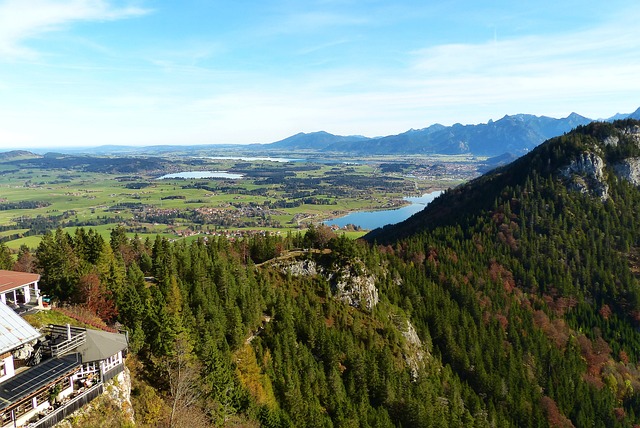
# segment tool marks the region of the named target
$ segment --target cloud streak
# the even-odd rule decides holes
[[[135,6],[118,7],[112,6],[107,0],[68,0],[64,1],[46,0],[7,0],[0,3],[0,55],[5,57],[32,58],[37,56],[37,52],[26,46],[26,41],[50,32],[55,31],[75,22],[88,21],[109,21],[143,15],[150,11]]]
[[[296,10],[265,6],[238,26],[226,26],[224,31],[192,32],[192,25],[175,33],[144,32],[173,21],[174,17],[158,11],[141,27],[122,23],[136,34],[136,45],[112,43],[109,37],[90,39],[86,43],[104,43],[109,55],[94,55],[94,47],[86,58],[62,49],[56,57],[37,58],[38,53],[28,49],[32,41],[58,30],[65,30],[80,22],[99,22],[136,17],[149,11],[133,7],[118,7],[108,0],[0,0],[0,57],[21,58],[19,66],[0,69],[0,142],[45,141],[51,144],[173,144],[271,142],[297,132],[322,130],[340,134],[388,135],[435,123],[477,123],[516,113],[544,114],[559,117],[574,111],[590,117],[604,117],[620,110],[630,112],[638,107],[640,93],[640,31],[632,19],[639,14],[629,11],[593,28],[537,35],[512,33],[495,38],[491,29],[483,42],[461,43],[466,37],[440,38],[458,43],[437,43],[420,27],[406,39],[393,39],[395,30],[401,31],[412,8],[396,11],[367,10],[360,14],[349,8]],[[33,61],[23,61],[28,54],[37,56]]]

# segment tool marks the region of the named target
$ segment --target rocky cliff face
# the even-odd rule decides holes
[[[111,414],[111,424],[107,422],[105,426],[120,426],[124,423],[133,426],[135,423],[134,412],[131,401],[131,376],[127,367],[124,371],[105,384],[105,392],[100,396],[75,412],[71,415],[56,425],[56,428],[69,428],[95,426],[95,420],[103,422],[105,419],[105,415],[116,410],[120,414]]]
[[[112,402],[116,403],[117,407],[121,409],[126,420],[132,423],[135,421],[133,407],[131,401],[131,392],[132,388],[130,371],[127,367],[123,372],[119,374],[111,381],[106,386],[105,393]]]
[[[355,260],[351,264],[342,266],[336,270],[328,269],[312,260],[297,260],[295,261],[290,261],[280,265],[282,272],[297,276],[310,276],[321,275],[329,282],[334,298],[351,306],[364,309],[371,311],[377,304],[379,300],[378,291],[375,285],[376,281],[376,277],[368,273],[367,269],[361,261]]]
[[[620,162],[613,165],[613,169],[616,176],[628,181],[636,186],[640,186],[640,158],[628,158]]]
[[[639,145],[640,145],[640,126],[636,125],[632,125],[634,126],[629,126],[623,129],[622,132],[623,135],[628,137],[632,139]]]
[[[606,181],[604,170],[605,164],[604,160],[598,155],[592,152],[586,152],[571,161],[570,164],[560,169],[560,174],[563,178],[569,189],[583,193],[589,193],[600,198],[603,202],[608,199],[608,193],[609,187]]]
[[[281,264],[283,273],[288,273],[294,276],[314,276],[319,274],[318,267],[317,263],[312,260],[297,260],[294,262],[286,263],[282,266]]]
[[[405,340],[403,347],[403,356],[407,365],[411,371],[411,375],[414,380],[417,380],[420,370],[424,368],[428,358],[430,355],[425,349],[414,327],[409,320],[407,320],[397,326]]]
[[[632,125],[618,130],[600,140],[602,146],[594,146],[593,150],[581,153],[568,164],[558,170],[560,175],[569,189],[583,193],[587,193],[600,198],[604,201],[608,199],[609,186],[606,180],[606,166],[617,177],[627,181],[636,186],[640,186],[640,157],[629,157],[607,165],[603,158],[603,152],[614,150],[626,144],[640,148],[640,126]]]
[[[354,266],[344,266],[338,271],[329,275],[328,277],[334,289],[334,297],[343,302],[357,308],[362,308],[371,311],[377,304],[379,300],[378,291],[375,285],[375,276],[367,274],[363,264],[359,261],[358,269],[354,269]]]
[[[587,193],[600,198],[604,201],[608,199],[609,186],[607,182],[607,170],[618,178],[625,180],[636,186],[640,186],[640,158],[636,155],[640,147],[640,126],[632,123],[624,126],[604,130],[598,138],[599,142],[570,161],[570,163],[559,169],[559,174],[569,189],[583,193]],[[621,153],[629,153],[628,157],[608,164],[604,159],[609,158],[618,159]]]

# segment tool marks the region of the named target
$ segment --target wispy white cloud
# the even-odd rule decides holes
[[[0,3],[0,55],[7,57],[36,57],[36,52],[28,47],[25,42],[30,39],[52,31],[58,30],[73,22],[86,21],[104,21],[121,19],[146,14],[148,10],[133,6],[116,7],[107,0],[7,0]]]
[[[291,81],[271,82],[270,90],[255,87],[243,94],[231,93],[214,96],[198,105],[197,110],[205,116],[205,111],[223,136],[230,123],[251,123],[255,141],[271,141],[278,131],[284,137],[288,132],[309,131],[323,129],[339,133],[359,133],[374,135],[393,133],[438,122],[449,124],[453,122],[476,123],[520,112],[549,115],[560,117],[574,111],[595,118],[611,115],[618,111],[634,111],[640,102],[640,28],[617,19],[614,24],[573,33],[505,38],[501,41],[491,40],[484,43],[440,45],[409,53],[408,68],[399,69],[381,64],[376,68],[345,67],[308,73]],[[229,131],[228,138],[238,142],[241,138],[237,132]]]
[[[322,10],[300,12],[296,11],[285,10],[277,13],[265,21],[252,32],[258,37],[266,37],[294,35],[306,35],[330,30],[342,27],[355,27],[365,25],[371,22],[367,16],[348,12],[331,11],[320,11]]]
[[[350,40],[346,38],[341,38],[339,39],[331,40],[324,43],[307,46],[303,48],[297,50],[296,53],[300,55],[306,55],[318,52],[327,50],[333,48],[337,46],[346,44],[350,42]]]
[[[65,144],[88,144],[225,143],[271,142],[300,131],[325,130],[340,134],[386,135],[439,122],[449,125],[453,122],[476,123],[520,112],[561,116],[573,111],[592,117],[605,117],[618,111],[629,112],[639,107],[640,91],[640,30],[632,20],[638,13],[627,11],[628,18],[617,16],[608,24],[577,32],[495,37],[491,29],[485,42],[430,45],[420,50],[406,51],[416,43],[395,43],[393,54],[381,54],[363,62],[348,55],[359,52],[356,37],[379,25],[378,14],[360,15],[343,9],[325,13],[280,10],[264,22],[265,28],[240,28],[232,34],[189,34],[190,39],[175,38],[162,44],[136,46],[135,52],[118,51],[114,61],[37,64],[28,70],[37,78],[24,79],[24,75],[0,70],[0,116],[3,120],[0,141],[48,141],[51,137]],[[117,8],[104,0],[34,1],[30,4],[67,5],[66,13],[42,13],[7,31],[3,24],[8,9],[19,15],[21,1],[0,2],[0,56],[11,48],[24,55],[28,40],[79,21],[117,19],[140,15],[144,10]],[[278,38],[297,41],[269,51]],[[252,41],[256,34],[274,39]],[[399,19],[406,14],[399,12],[388,19]],[[283,62],[269,62],[272,54]],[[296,63],[288,54],[304,59]],[[11,78],[3,83],[2,72]]]
[[[545,100],[547,105],[568,106],[572,101],[575,109],[580,109],[582,104],[590,104],[590,110],[600,96],[605,103],[624,98],[637,97],[640,93],[640,81],[637,77],[640,72],[640,28],[629,20],[619,17],[614,22],[585,31],[562,34],[528,36],[470,44],[448,44],[430,47],[411,53],[411,66],[402,80],[394,80],[388,83],[397,87],[399,91],[405,90],[424,95],[424,106],[436,103],[442,106],[459,104],[492,104],[501,106],[518,103],[532,105]]]
[[[449,44],[436,46],[413,52],[414,60],[413,66],[415,70],[435,75],[463,75],[467,74],[480,75],[491,75],[518,74],[529,75],[541,73],[571,72],[575,68],[588,65],[594,67],[606,66],[608,62],[624,59],[627,54],[630,59],[640,59],[640,27],[631,27],[623,32],[614,29],[602,28],[575,34],[519,37],[500,41],[489,41],[477,44]]]

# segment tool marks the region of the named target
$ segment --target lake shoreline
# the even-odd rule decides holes
[[[437,197],[446,190],[434,190],[420,196],[408,197],[402,198],[409,203],[390,209],[370,209],[362,211],[352,211],[340,216],[331,218],[327,220],[323,220],[322,224],[329,226],[336,226],[342,229],[349,225],[352,225],[363,230],[372,230],[390,224],[395,224],[405,220],[423,209]]]

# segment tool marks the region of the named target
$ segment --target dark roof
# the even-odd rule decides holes
[[[74,372],[77,368],[81,366],[81,358],[79,354],[73,354],[58,358],[50,359],[15,376],[0,384],[0,411],[9,407],[13,404],[47,386],[59,378],[66,376]]]
[[[100,361],[108,358],[126,349],[128,345],[126,336],[124,334],[107,332],[99,330],[86,329],[86,342],[78,346],[75,351],[81,354],[84,362]]]
[[[0,292],[7,292],[30,284],[40,280],[40,275],[36,274],[14,271],[4,270],[0,270]]]

